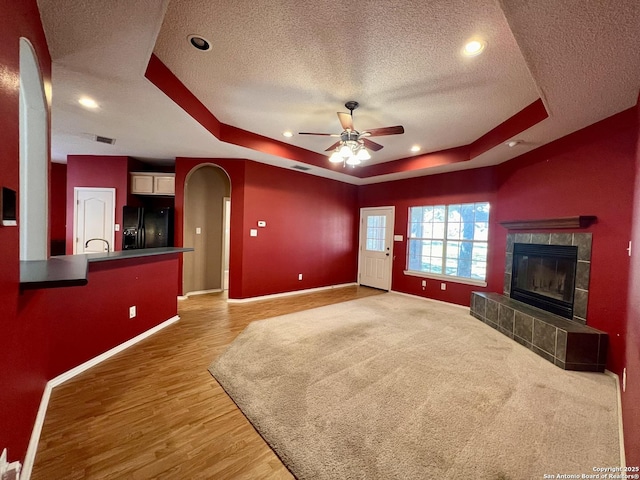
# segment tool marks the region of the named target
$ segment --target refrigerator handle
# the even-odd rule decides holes
[[[146,232],[144,227],[140,229],[141,235],[141,241],[139,249],[140,248],[145,248],[146,240]]]

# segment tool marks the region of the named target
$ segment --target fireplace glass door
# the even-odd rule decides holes
[[[534,244],[522,244],[516,243],[514,247],[512,276],[511,297],[545,310],[572,319],[575,285],[575,276],[577,260],[577,247],[573,246],[542,245]]]

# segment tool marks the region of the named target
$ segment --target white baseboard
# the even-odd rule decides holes
[[[212,289],[208,290],[204,290],[196,291],[189,292],[184,295],[184,297],[187,297],[207,294],[214,293],[219,293],[223,291],[222,289]]]
[[[412,298],[424,300],[438,303],[449,306],[456,307],[469,311],[470,307],[457,304],[434,299],[427,297],[423,297],[418,295],[392,290],[389,292],[392,293],[407,296]]]
[[[174,323],[181,318],[177,315],[115,347],[72,369],[48,381],[44,390],[27,450],[20,476],[21,480],[29,480],[35,460],[36,452],[45,418],[48,405],[53,388],[58,386],[81,373],[117,354]]]
[[[351,286],[355,286],[358,284],[354,282],[344,284],[332,285],[324,287],[320,287],[302,290],[293,291],[275,294],[260,296],[243,299],[228,299],[227,302],[230,303],[243,303],[257,301],[268,300],[278,298],[310,293],[321,291],[334,289],[339,288],[343,288]]]
[[[621,389],[620,380],[618,375],[610,371],[605,369],[604,373],[614,378],[616,383],[617,399],[618,424],[619,438],[620,460],[620,466],[624,468],[626,467],[626,458],[624,440],[623,420],[622,415]]]

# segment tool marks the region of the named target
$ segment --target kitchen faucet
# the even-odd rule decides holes
[[[111,251],[110,250],[110,246],[108,241],[104,239],[100,238],[94,238],[87,240],[85,244],[85,248],[87,248],[89,243],[94,240],[101,241],[105,243],[106,243],[107,248],[107,252]]]

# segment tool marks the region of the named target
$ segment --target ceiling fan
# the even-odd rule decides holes
[[[341,139],[329,147],[324,151],[334,151],[329,159],[331,162],[338,163],[342,162],[348,165],[354,166],[359,164],[364,160],[372,158],[367,150],[378,151],[384,147],[376,142],[371,141],[368,137],[403,134],[404,130],[403,126],[382,127],[359,132],[353,127],[353,112],[360,104],[355,101],[349,101],[344,104],[350,113],[337,112],[340,123],[343,129],[343,133],[337,134],[303,132],[299,132],[300,135],[315,135],[337,137]]]

